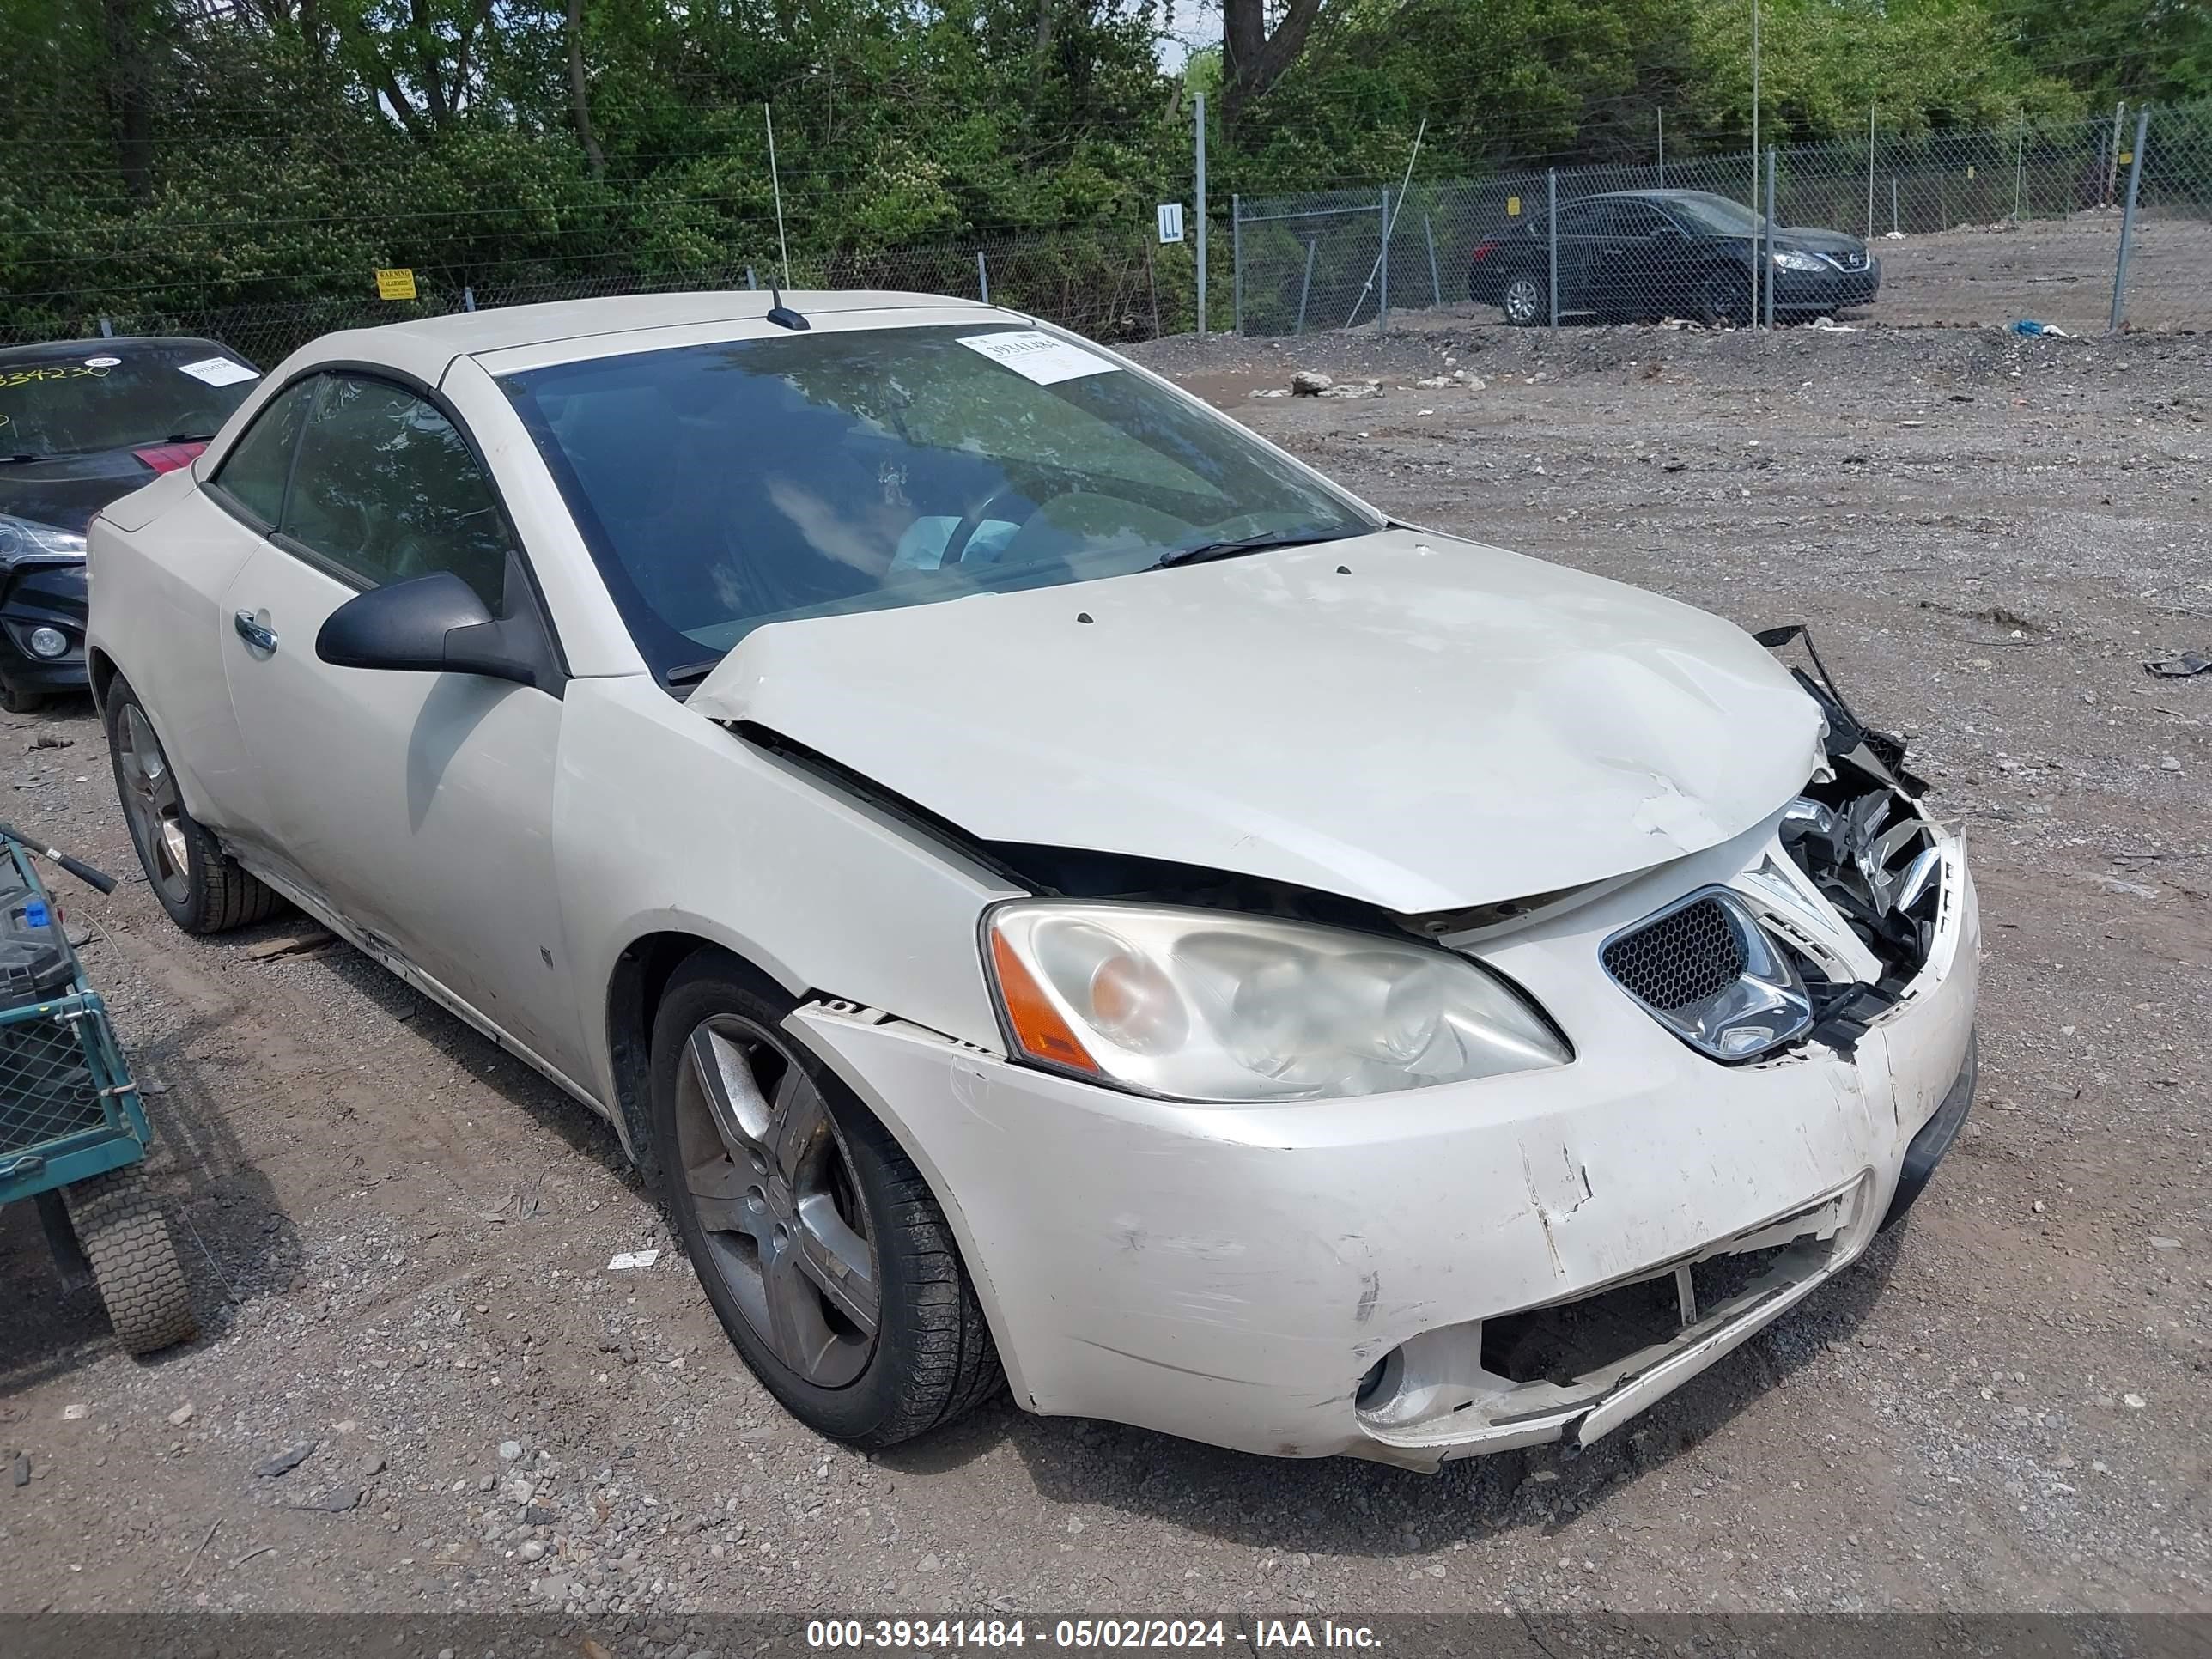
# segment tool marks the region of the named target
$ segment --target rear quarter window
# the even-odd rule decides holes
[[[281,520],[286,486],[304,414],[315,383],[305,380],[285,390],[255,416],[252,424],[225,458],[211,482],[214,487],[265,527],[273,527]]]

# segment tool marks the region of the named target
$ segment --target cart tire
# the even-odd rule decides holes
[[[164,1216],[138,1167],[119,1169],[62,1189],[62,1198],[120,1345],[133,1355],[144,1355],[192,1338],[198,1328],[184,1275]]]

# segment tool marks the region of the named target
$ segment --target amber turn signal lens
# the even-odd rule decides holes
[[[1019,1046],[1032,1058],[1094,1073],[1101,1070],[1006,941],[994,930],[991,936],[992,956],[1002,1002]]]

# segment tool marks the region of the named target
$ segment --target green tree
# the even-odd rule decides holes
[[[2006,11],[2006,27],[2014,51],[2051,77],[2087,93],[2102,104],[2124,97],[2135,101],[2174,102],[2212,97],[2212,9],[2201,0],[2012,0]]]

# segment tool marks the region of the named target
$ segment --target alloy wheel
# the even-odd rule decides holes
[[[173,904],[187,904],[191,896],[189,846],[183,823],[184,808],[165,754],[142,709],[135,702],[125,705],[118,726],[118,772],[122,783],[121,801],[149,876],[159,892]]]
[[[847,1386],[865,1372],[875,1346],[880,1310],[873,1227],[846,1147],[822,1092],[781,1038],[739,1016],[717,1013],[693,1027],[677,1075],[676,1127],[684,1186],[705,1244],[701,1267],[720,1278],[755,1334],[781,1363],[802,1380],[824,1389]]]
[[[1531,277],[1524,276],[1514,278],[1504,294],[1503,308],[1510,322],[1524,325],[1536,321],[1542,308],[1543,300],[1537,285]]]

